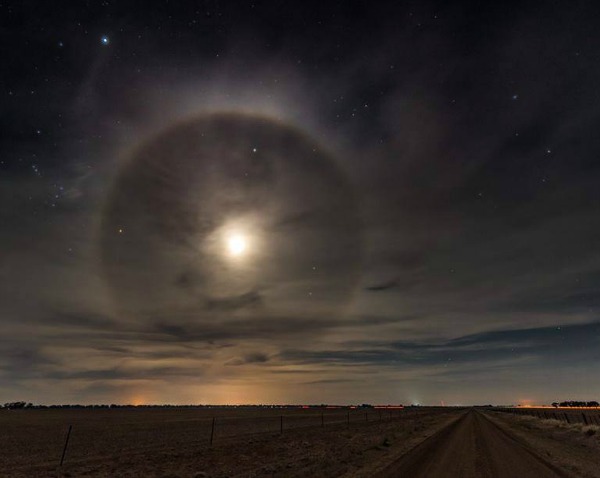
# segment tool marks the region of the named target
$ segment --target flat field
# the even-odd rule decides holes
[[[121,476],[194,477],[257,476],[337,476],[364,472],[368,476],[370,467],[392,458],[394,454],[406,449],[457,417],[462,411],[454,409],[421,408],[417,409],[357,409],[241,408],[141,408],[0,410],[0,477]],[[59,465],[69,426],[72,426],[63,466]],[[212,447],[210,441],[214,417],[215,423]]]

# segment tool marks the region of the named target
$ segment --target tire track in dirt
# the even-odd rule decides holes
[[[398,478],[522,478],[568,478],[573,476],[550,463],[525,444],[477,411],[471,410],[463,416],[423,442],[412,450],[382,470],[376,477],[381,478],[391,477]]]

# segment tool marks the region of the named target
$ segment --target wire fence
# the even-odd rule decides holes
[[[541,419],[552,419],[562,421],[571,424],[580,423],[584,425],[600,425],[600,409],[590,409],[586,410],[578,409],[574,410],[564,409],[558,409],[554,408],[550,409],[530,408],[499,408],[494,410],[499,412],[515,414],[521,416],[529,416]]]
[[[110,457],[115,458],[131,454],[144,454],[159,450],[195,447],[206,448],[240,438],[269,434],[284,435],[295,431],[312,429],[312,433],[318,434],[320,429],[351,428],[404,420],[418,420],[425,415],[441,412],[437,408],[417,409],[354,408],[350,409],[303,409],[225,410],[219,408],[196,410],[62,410],[20,410],[0,413],[0,467],[17,467],[29,464],[32,455],[36,456],[36,461],[41,464],[56,464]]]

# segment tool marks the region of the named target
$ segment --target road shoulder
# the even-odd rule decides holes
[[[464,411],[458,411],[445,416],[435,417],[424,417],[422,421],[415,423],[415,425],[407,427],[399,427],[393,436],[388,449],[380,447],[370,450],[370,464],[367,464],[359,470],[343,475],[343,478],[371,478],[382,474],[385,475],[385,471],[396,462],[409,454],[426,441],[430,439],[434,439],[439,433],[442,433],[466,415]]]
[[[599,433],[588,435],[582,431],[580,427],[571,427],[555,420],[548,420],[524,416],[520,416],[504,413],[485,412],[485,416],[502,428],[506,430],[536,452],[546,460],[559,468],[566,470],[578,477],[587,478],[600,478],[600,438]]]

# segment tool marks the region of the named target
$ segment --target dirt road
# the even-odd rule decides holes
[[[378,475],[379,478],[391,477],[400,478],[497,478],[564,478],[572,476],[557,468],[478,411],[471,410],[456,421],[429,438],[395,462],[391,464]]]

